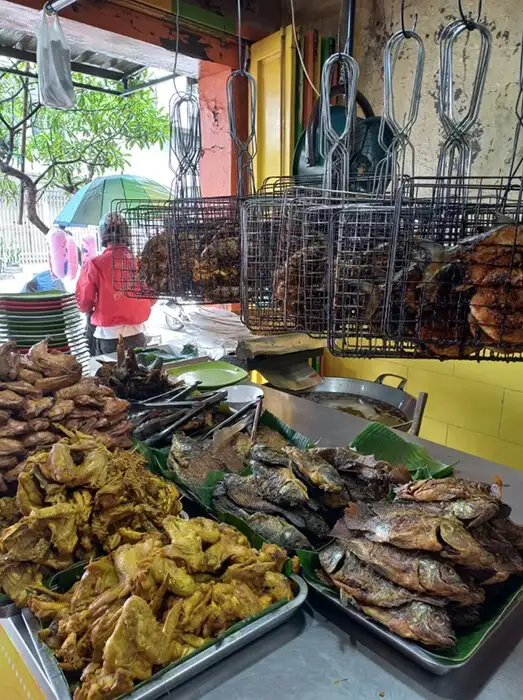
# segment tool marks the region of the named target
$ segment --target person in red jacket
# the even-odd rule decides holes
[[[116,352],[119,337],[123,336],[126,347],[143,347],[146,341],[144,333],[144,323],[148,320],[154,300],[129,297],[120,289],[129,289],[129,281],[135,279],[137,268],[137,260],[129,248],[130,237],[128,224],[120,214],[109,213],[100,221],[100,236],[101,244],[105,249],[103,253],[88,261],[81,271],[76,288],[76,300],[81,311],[91,315],[90,321],[96,328],[94,333],[98,354],[104,354]]]

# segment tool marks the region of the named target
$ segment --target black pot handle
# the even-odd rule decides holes
[[[316,167],[316,135],[319,123],[319,110],[320,100],[317,100],[314,104],[311,112],[308,124],[306,128],[308,156],[307,163],[309,167]],[[361,92],[357,91],[356,98],[356,103],[361,109],[366,119],[376,116],[368,100]],[[339,85],[331,87],[330,98],[345,94],[345,90],[344,86]]]

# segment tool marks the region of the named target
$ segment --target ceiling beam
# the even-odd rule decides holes
[[[112,2],[105,2],[100,5],[80,0],[79,4],[66,9],[60,13],[61,25],[67,38],[76,49],[100,53],[149,67],[172,71],[174,60],[175,31],[173,22],[122,7]],[[180,53],[177,64],[177,74],[197,79],[199,71],[199,59],[210,60],[227,65],[237,65],[237,47],[233,40],[228,42],[209,36],[199,36],[181,26],[179,47]],[[40,23],[39,13],[44,0],[18,0],[14,2],[0,0],[0,26],[34,36]]]

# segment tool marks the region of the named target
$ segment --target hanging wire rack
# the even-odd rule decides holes
[[[424,48],[422,40],[415,30],[416,20],[412,29],[405,29],[405,6],[401,5],[401,29],[388,40],[384,53],[384,109],[380,132],[381,143],[386,153],[376,170],[372,184],[368,189],[372,196],[364,199],[360,194],[356,200],[346,200],[336,215],[336,221],[329,227],[328,270],[328,346],[332,354],[345,357],[364,357],[390,353],[392,349],[383,331],[386,286],[395,222],[395,197],[399,184],[414,174],[414,150],[411,140],[411,132],[418,116],[424,65]],[[407,111],[402,120],[398,118],[394,95],[395,71],[399,53],[409,46],[414,48],[415,62]],[[391,138],[386,142],[385,137],[386,129]]]

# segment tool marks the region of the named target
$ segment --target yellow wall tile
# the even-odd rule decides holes
[[[428,371],[440,374],[445,374],[450,375],[454,374],[454,369],[455,361],[424,360],[420,359],[418,360],[406,360],[405,363],[407,367],[416,370],[421,370]]]
[[[486,459],[518,469],[523,469],[523,453],[520,446],[495,438],[486,436],[472,431],[459,428],[451,425],[448,429],[447,438],[447,446],[472,454],[477,455]]]
[[[447,424],[424,416],[423,419],[420,431],[420,437],[444,445],[446,444],[448,426]]]
[[[460,361],[454,363],[454,375],[461,378],[513,389],[517,391],[523,391],[523,363],[487,362]]]
[[[399,375],[406,378],[408,373],[407,365],[395,360],[375,359],[350,359],[336,358],[326,353],[324,361],[324,372],[326,376],[353,377],[374,381],[380,374],[389,373]],[[398,382],[392,379],[385,382],[394,387]]]
[[[429,396],[425,413],[426,417],[481,433],[493,436],[498,436],[503,394],[503,389],[489,385],[459,379],[455,377],[414,370],[410,367],[408,387],[410,393],[416,394],[422,391],[427,392]]]
[[[521,445],[523,445],[523,394],[522,392],[505,389],[503,403],[499,437],[504,440]]]

